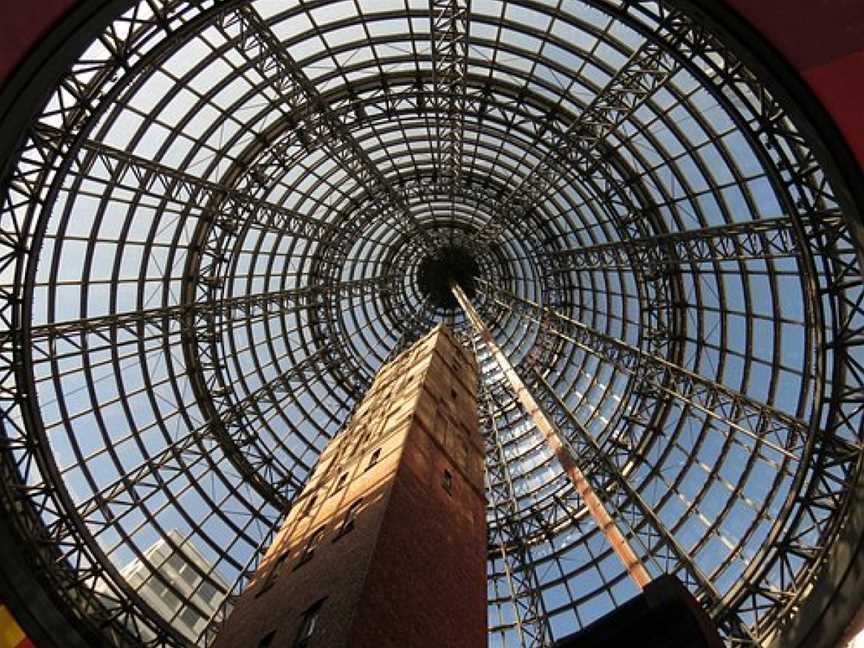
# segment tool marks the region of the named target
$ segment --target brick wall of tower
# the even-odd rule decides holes
[[[264,637],[275,631],[271,647],[293,647],[305,611],[324,597],[312,643],[308,645],[322,648],[437,647],[481,648],[486,645],[486,538],[482,440],[478,428],[476,410],[476,365],[445,329],[440,326],[380,371],[346,430],[325,449],[307,485],[293,507],[253,581],[241,597],[216,642],[215,648],[256,648]],[[341,535],[338,531],[351,504],[363,499],[352,530]],[[325,530],[311,560],[301,559],[309,539],[319,529]],[[369,463],[377,449],[381,457],[373,466]],[[449,490],[445,486],[445,470],[449,475]]]

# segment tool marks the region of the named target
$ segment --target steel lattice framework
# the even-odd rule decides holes
[[[15,146],[4,152],[0,191],[1,496],[34,571],[71,617],[116,645],[206,646],[215,636],[329,439],[338,433],[379,367],[441,320],[450,323],[481,361],[480,419],[487,438],[490,646],[545,646],[594,620],[637,593],[556,457],[462,310],[427,293],[429,258],[465,258],[473,278],[465,293],[619,528],[650,574],[676,573],[718,622],[730,646],[764,646],[778,635],[821,576],[862,478],[863,341],[860,210],[821,138],[759,56],[685,0],[651,1],[409,0],[274,2],[260,0],[102,0],[101,10],[57,56],[59,73],[17,117],[24,125]],[[197,591],[216,590],[213,608],[204,609],[149,563],[146,550],[156,539],[178,537],[210,561],[189,577]],[[176,604],[168,614],[157,612],[122,571],[134,559]]]

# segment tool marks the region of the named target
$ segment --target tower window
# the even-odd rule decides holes
[[[304,515],[311,515],[313,509],[316,503],[317,499],[317,493],[311,495],[304,511]]]
[[[307,562],[313,558],[316,550],[320,544],[325,531],[325,527],[321,527],[314,532],[309,538],[303,553],[297,567]]]
[[[284,566],[285,562],[289,556],[289,552],[285,551],[278,557],[276,562],[272,569],[268,574],[265,581],[262,586],[255,595],[257,597],[263,594],[271,588],[277,579]]]
[[[304,612],[302,618],[296,641],[293,648],[306,648],[311,645],[311,639],[318,625],[320,611],[323,605],[325,599],[320,599]]]
[[[381,448],[377,448],[372,454],[370,458],[369,465],[368,463],[367,469],[372,467],[380,460],[381,452]]]
[[[452,491],[453,479],[452,474],[449,470],[445,469],[443,473],[442,480],[442,485],[447,493],[452,495]]]
[[[362,504],[362,498],[353,502],[347,511],[336,537],[334,541],[343,535],[349,532],[354,528],[356,519]]]
[[[339,477],[337,481],[334,489],[334,493],[342,489],[345,485],[348,477],[348,472],[342,473]]]
[[[361,441],[361,445],[363,445],[368,441],[372,434],[372,430],[368,428],[367,428],[363,434]]]

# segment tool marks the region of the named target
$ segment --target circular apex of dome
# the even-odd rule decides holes
[[[422,260],[419,266],[418,277],[418,282],[421,293],[429,298],[438,308],[453,309],[457,308],[458,304],[450,288],[451,284],[459,285],[469,297],[473,297],[475,293],[475,279],[479,273],[479,266],[471,252],[462,246],[454,245],[448,245],[440,248]]]

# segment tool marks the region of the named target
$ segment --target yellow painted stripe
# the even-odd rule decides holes
[[[6,606],[0,605],[0,648],[15,648],[27,637]]]

